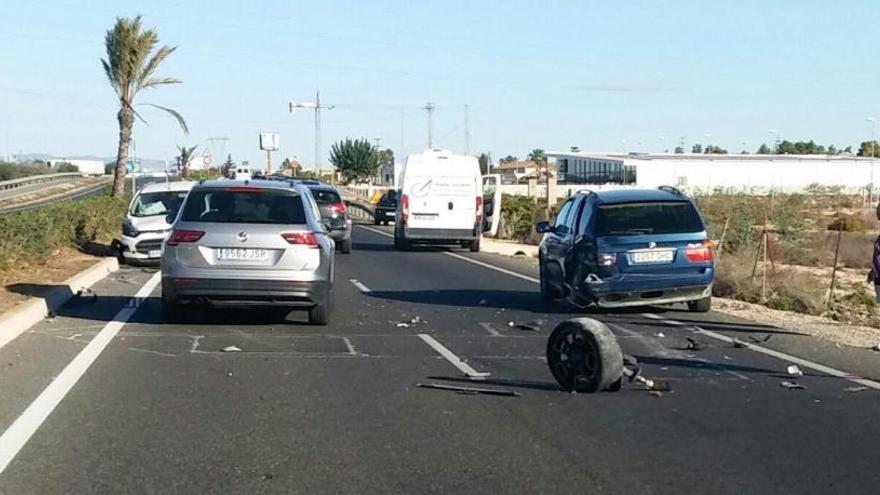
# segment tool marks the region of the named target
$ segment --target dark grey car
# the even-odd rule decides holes
[[[352,241],[351,237],[352,227],[352,221],[345,204],[336,188],[331,185],[315,181],[307,180],[300,183],[309,188],[319,208],[322,219],[329,227],[329,232],[342,254],[349,254],[352,249]]]
[[[308,310],[309,323],[324,325],[328,323],[331,308],[335,258],[335,243],[322,223],[320,212],[308,188],[299,184],[270,181],[234,181],[222,180],[199,183],[192,189],[173,223],[173,231],[165,243],[161,261],[162,281],[162,307],[167,320],[174,321],[184,315],[188,305],[256,306],[298,308]]]

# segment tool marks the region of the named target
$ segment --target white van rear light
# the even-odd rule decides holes
[[[483,209],[483,200],[482,196],[478,195],[477,197],[476,195],[476,222],[479,223],[482,221]]]
[[[409,213],[409,198],[407,194],[403,194],[401,202],[401,218],[403,222],[408,221]]]

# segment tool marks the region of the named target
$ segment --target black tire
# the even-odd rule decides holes
[[[308,310],[308,324],[315,325],[325,326],[329,324],[330,320],[330,315],[333,304],[333,295],[332,291],[328,293],[324,304],[317,305]]]
[[[343,240],[340,245],[341,252],[344,254],[350,254],[352,250],[352,240],[353,239],[350,238]]]
[[[382,222],[375,213],[374,215],[374,225],[380,225]]]
[[[469,242],[468,247],[470,252],[474,252],[475,253],[480,251],[480,238],[478,237],[478,238],[473,240]]]
[[[614,390],[623,375],[623,355],[615,336],[605,324],[589,318],[578,318],[564,321],[555,328],[548,339],[546,353],[548,366],[555,379],[564,390],[582,393],[592,393],[603,390]]]
[[[711,296],[710,296],[694,301],[688,301],[688,308],[690,312],[705,313],[710,311],[712,304],[712,300]]]
[[[398,229],[395,229],[394,240],[394,246],[396,250],[403,251],[409,250],[409,243],[402,234],[398,232]]]
[[[542,300],[549,301],[559,299],[564,296],[560,291],[554,288],[549,279],[549,273],[545,268],[545,264],[539,260],[539,267],[540,289]]]

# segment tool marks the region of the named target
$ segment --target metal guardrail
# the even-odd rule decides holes
[[[88,175],[80,172],[70,172],[68,173],[63,173],[39,175],[25,177],[4,181],[0,181],[0,190],[7,190],[33,184],[83,177]]]
[[[21,205],[15,205],[4,207],[0,207],[0,214],[15,213],[39,208],[48,204],[56,202],[75,200],[95,196],[103,192],[110,183],[109,181],[103,181],[92,186],[72,191],[71,192],[34,201]]]

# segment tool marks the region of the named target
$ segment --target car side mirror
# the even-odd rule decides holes
[[[540,234],[551,233],[555,231],[555,229],[550,223],[546,221],[542,221],[537,224],[535,228],[536,232]]]
[[[166,223],[170,225],[173,224],[176,218],[177,214],[176,212],[172,212],[172,213],[167,214],[165,218]]]

